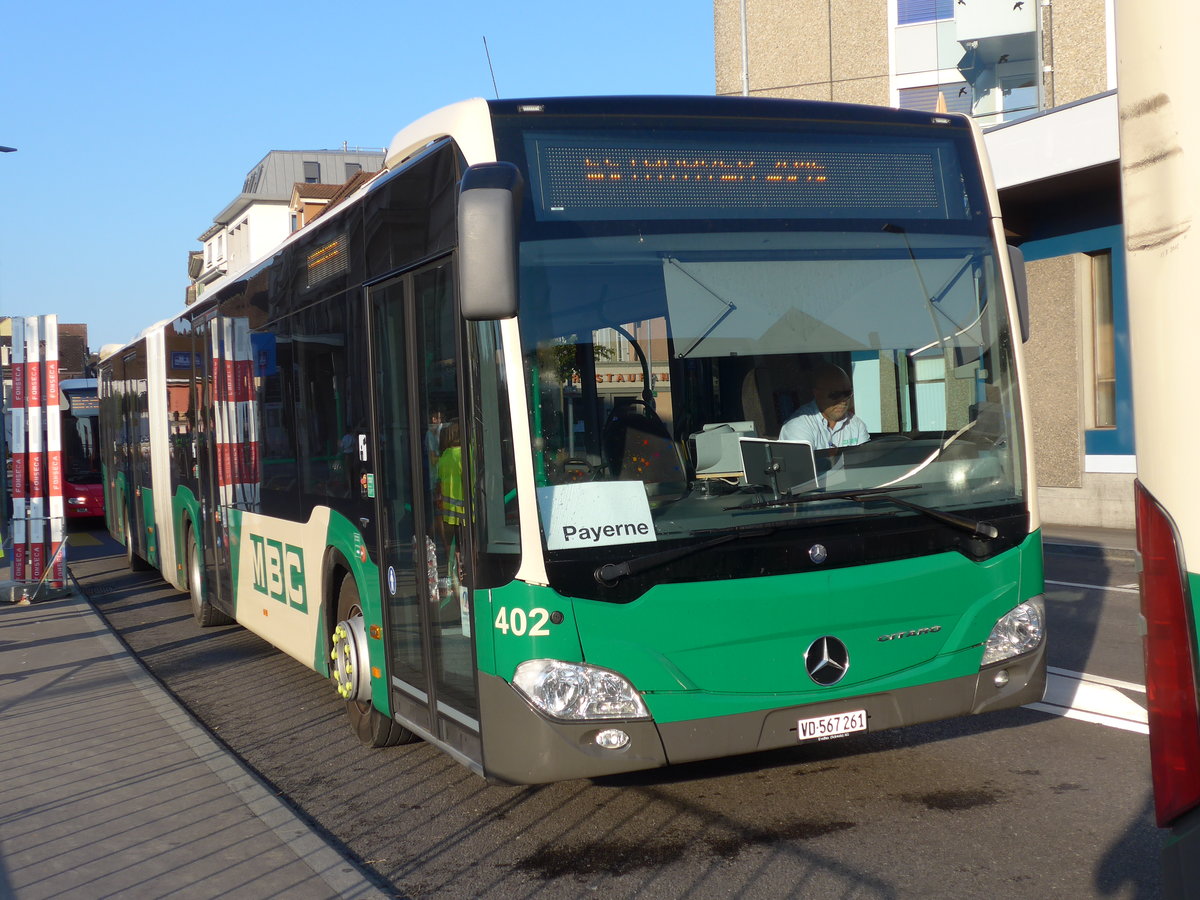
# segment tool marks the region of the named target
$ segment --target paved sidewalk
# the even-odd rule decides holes
[[[74,595],[24,606],[0,604],[0,898],[211,898],[381,898],[385,895],[198,724],[125,648],[86,599]]]

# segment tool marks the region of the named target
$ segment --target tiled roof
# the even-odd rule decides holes
[[[337,184],[303,183],[297,182],[294,189],[301,200],[328,200],[333,197],[342,189],[343,185]]]
[[[329,197],[329,202],[313,216],[309,220],[310,222],[337,206],[356,191],[366,182],[375,177],[379,173],[373,172],[359,171],[344,184],[335,186],[335,193]]]

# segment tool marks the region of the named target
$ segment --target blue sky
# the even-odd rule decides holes
[[[0,145],[19,148],[0,157],[0,315],[60,314],[60,321],[88,323],[90,348],[129,340],[136,331],[183,308],[187,252],[201,248],[196,239],[240,189],[246,173],[270,150],[386,146],[395,132],[423,113],[470,96],[494,96],[482,39],[486,35],[501,97],[621,93],[711,94],[714,90],[712,3],[707,0],[607,0],[597,3],[550,0],[363,3],[247,0],[239,4],[140,2],[100,4],[67,0],[53,5],[7,4],[0,36],[4,75],[0,83]]]

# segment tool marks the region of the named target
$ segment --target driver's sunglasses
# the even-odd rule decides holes
[[[830,391],[824,393],[831,401],[838,402],[849,399],[853,394],[853,390]]]

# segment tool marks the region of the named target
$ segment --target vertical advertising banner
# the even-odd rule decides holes
[[[60,386],[58,363],[57,315],[12,318],[12,373],[13,383],[11,455],[12,459],[13,539],[12,577],[15,582],[25,583],[47,581],[56,589],[66,585],[64,482],[61,431]]]
[[[27,427],[26,405],[27,363],[25,349],[25,331],[23,318],[13,317],[11,321],[12,331],[12,360],[13,398],[11,415],[12,427],[12,439],[10,449],[12,464],[11,490],[13,503],[13,551],[12,576],[14,581],[22,582],[27,579],[28,554],[27,447],[26,435]]]

